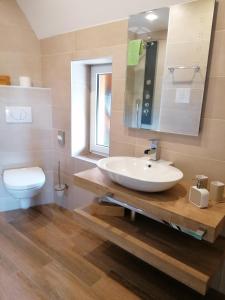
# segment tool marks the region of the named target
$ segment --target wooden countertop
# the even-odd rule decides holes
[[[115,198],[119,199],[123,202],[135,207],[143,210],[147,213],[152,214],[161,219],[194,230],[201,228],[207,231],[204,237],[204,239],[210,242],[214,242],[225,226],[225,203],[220,203],[215,205],[211,205],[206,209],[200,209],[189,203],[187,199],[189,188],[189,186],[184,183],[180,183],[173,188],[167,191],[158,193],[144,193],[131,190],[114,183],[104,175],[101,172],[97,167],[89,170],[75,174],[74,175],[74,181],[75,185],[99,195],[112,194]]]

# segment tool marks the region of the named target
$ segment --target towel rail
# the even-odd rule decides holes
[[[169,66],[168,69],[171,73],[174,73],[176,69],[177,70],[192,69],[196,72],[199,72],[200,70],[200,66],[198,65],[188,66],[184,66],[180,65],[178,66]]]

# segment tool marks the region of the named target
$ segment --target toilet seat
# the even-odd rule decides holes
[[[7,187],[8,188],[12,190],[25,190],[32,189],[43,186],[45,182],[45,175],[43,171],[40,167],[31,167],[29,168],[11,169],[3,171],[3,181],[4,183]]]

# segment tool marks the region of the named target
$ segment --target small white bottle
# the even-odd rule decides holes
[[[189,201],[196,206],[200,208],[207,208],[209,203],[209,192],[205,187],[204,181],[203,180],[201,176],[196,176],[196,185],[191,187],[190,190],[189,197]]]

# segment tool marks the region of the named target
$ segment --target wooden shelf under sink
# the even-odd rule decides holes
[[[166,226],[141,215],[138,215],[135,221],[131,222],[128,216],[121,217],[105,216],[100,216],[95,214],[95,210],[91,205],[82,209],[76,209],[74,212],[74,218],[81,226],[107,239],[120,247],[136,256],[168,275],[200,293],[205,294],[214,276],[218,271],[224,258],[225,238],[218,238],[217,242],[213,244],[196,240],[177,231],[173,230]]]
[[[74,184],[78,186],[94,193],[100,196],[108,194],[112,194],[116,198],[127,204],[142,210],[146,213],[157,217],[165,221],[179,225],[195,231],[202,228],[206,233],[203,238],[209,242],[213,243],[221,233],[225,226],[225,203],[220,203],[215,205],[211,205],[206,209],[200,209],[188,202],[187,198],[189,187],[184,182],[167,191],[159,193],[144,193],[130,190],[115,183],[102,174],[98,168],[94,168],[89,170],[75,174],[74,175]]]

